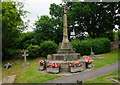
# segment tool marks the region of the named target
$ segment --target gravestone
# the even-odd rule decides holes
[[[9,64],[5,64],[4,67],[4,68],[8,69],[8,68],[12,67],[12,64],[8,63]]]
[[[21,52],[25,53],[21,56],[24,56],[24,64],[23,62],[22,66],[26,66],[29,65],[29,61],[28,63],[27,60],[26,56],[28,56],[27,51],[28,53],[28,50],[24,50],[24,48]]]
[[[16,75],[12,75],[12,76],[5,77],[2,81],[2,83],[7,85],[7,83],[14,83],[15,79],[16,79]]]
[[[91,48],[91,53],[90,57],[95,57],[92,47]]]
[[[48,60],[52,60],[52,56],[49,54],[48,53],[47,58]]]

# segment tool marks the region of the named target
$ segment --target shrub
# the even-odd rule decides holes
[[[78,40],[74,39],[76,40],[72,40],[73,49],[74,47],[76,50],[76,52],[80,53],[82,55],[90,55],[91,51],[91,46],[93,48],[93,52],[96,54],[105,53],[110,51],[110,40],[106,38],[100,38],[93,40],[94,39],[83,40],[81,41],[77,39]]]
[[[99,39],[95,39],[92,45],[94,53],[97,54],[105,53],[110,51],[110,40],[106,38],[97,38]]]
[[[11,50],[12,49],[3,47],[2,50],[2,60],[10,59],[12,55]]]
[[[41,55],[45,57],[46,56],[49,54],[51,54],[56,53],[57,45],[57,44],[52,41],[44,41],[41,43],[40,44]]]
[[[29,54],[28,58],[35,58],[40,56],[40,47],[37,45],[31,45],[33,44],[29,45],[27,49],[29,50]]]

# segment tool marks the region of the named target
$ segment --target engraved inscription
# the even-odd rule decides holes
[[[56,56],[56,60],[64,60],[64,56]]]

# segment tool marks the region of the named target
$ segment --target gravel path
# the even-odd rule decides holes
[[[97,69],[84,72],[80,72],[79,74],[75,74],[67,77],[63,77],[58,79],[52,80],[48,82],[45,82],[50,84],[51,83],[76,83],[77,79],[78,80],[84,81],[92,78],[98,77],[102,75],[108,74],[117,70],[120,69],[120,67],[118,69],[118,62],[115,63],[104,67],[102,67]],[[119,60],[119,64],[120,66],[120,61]]]

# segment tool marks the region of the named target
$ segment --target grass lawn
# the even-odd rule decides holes
[[[54,74],[44,74],[39,72],[38,70],[39,64],[38,66],[38,61],[42,59],[45,60],[45,58],[35,58],[37,59],[28,60],[28,61],[30,64],[30,66],[22,67],[21,65],[23,64],[24,60],[9,60],[2,62],[3,66],[2,67],[2,78],[12,75],[17,75],[15,82],[16,83],[40,83],[47,82],[47,81],[55,79],[56,78],[63,77],[65,76],[62,76]],[[94,60],[94,63],[95,67],[94,69],[102,67],[116,62],[118,61],[118,50],[112,50],[111,52],[103,54],[99,54],[102,55],[99,57],[104,57],[108,58],[104,60]],[[4,66],[3,68],[4,64],[8,63],[8,62],[12,64],[14,66],[9,69],[5,69]]]
[[[13,67],[9,68],[11,69],[6,69],[2,67],[2,78],[6,77],[7,76],[13,75],[17,75],[15,82],[16,83],[41,83],[46,82],[50,80],[52,80],[56,78],[63,77],[55,74],[44,74],[39,72],[38,69],[39,66],[38,61],[42,59],[40,58],[36,58],[38,59],[28,60],[29,63],[30,61],[30,66],[22,67],[21,65],[23,64],[23,60],[10,60],[3,62],[3,66],[6,62],[12,63]],[[46,58],[42,58],[43,60]]]
[[[96,78],[85,81],[83,82],[86,83],[115,83],[111,80],[106,78],[106,77],[118,75],[118,71],[120,71],[120,70],[113,72],[109,74],[104,75]]]
[[[95,66],[93,70],[97,68],[99,68],[107,65],[112,64],[118,61],[119,59],[120,61],[120,58],[118,58],[118,53],[120,53],[120,49],[114,49],[116,50],[112,50],[112,51],[108,53],[100,54],[101,56],[99,57],[104,57],[108,59],[100,60],[92,60],[95,62],[93,62]]]

